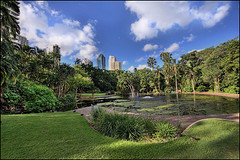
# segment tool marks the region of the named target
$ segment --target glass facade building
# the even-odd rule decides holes
[[[97,58],[97,67],[100,69],[106,69],[106,65],[105,58],[103,54],[100,54]]]

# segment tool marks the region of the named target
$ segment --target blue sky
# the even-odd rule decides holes
[[[105,55],[107,63],[110,55],[116,57],[118,61],[122,61],[122,69],[127,70],[133,70],[135,67],[140,69],[147,66],[147,60],[149,56],[155,57],[159,65],[163,65],[159,57],[160,53],[164,51],[170,51],[175,59],[179,59],[181,55],[193,50],[200,50],[208,47],[215,46],[223,42],[234,38],[239,35],[239,2],[209,2],[163,2],[159,1],[149,2],[130,2],[118,1],[108,2],[100,1],[96,2],[88,1],[84,2],[80,1],[73,1],[69,2],[59,1],[39,1],[35,2],[27,1],[21,1],[20,6],[20,19],[21,35],[26,36],[30,42],[30,46],[37,46],[41,48],[45,48],[57,43],[61,48],[62,57],[61,61],[72,65],[76,57],[81,58],[85,57],[91,59],[96,66],[96,56],[101,53]]]

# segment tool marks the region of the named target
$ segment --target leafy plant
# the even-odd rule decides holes
[[[196,91],[200,92],[207,91],[207,87],[205,86],[198,86],[196,90]]]
[[[159,141],[163,141],[163,142],[168,140],[172,140],[173,138],[177,136],[177,128],[170,123],[166,121],[161,121],[157,123],[156,126],[156,131],[153,135],[153,139]]]
[[[77,105],[76,101],[75,96],[74,94],[66,94],[65,97],[62,97],[58,99],[62,104],[63,105],[58,106],[56,109],[59,111],[65,111],[75,109]]]

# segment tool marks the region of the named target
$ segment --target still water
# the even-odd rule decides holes
[[[112,108],[114,110],[126,112],[142,113],[147,114],[156,114],[161,115],[165,114],[172,115],[203,115],[214,114],[239,113],[239,100],[237,99],[223,97],[217,96],[204,95],[184,94],[168,94],[164,96],[156,96],[136,97],[133,99],[129,98],[115,97],[116,98],[109,101],[111,102],[100,103],[96,104],[99,106]]]

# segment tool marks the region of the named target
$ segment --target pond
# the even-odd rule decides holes
[[[129,112],[138,113],[148,114],[169,115],[201,115],[216,114],[239,113],[239,100],[231,98],[216,96],[192,94],[178,94],[178,96],[175,94],[167,94],[163,96],[154,96],[136,97],[133,99],[128,98],[116,97],[111,99],[107,102],[101,103],[97,103],[98,106],[107,107],[117,111]]]

